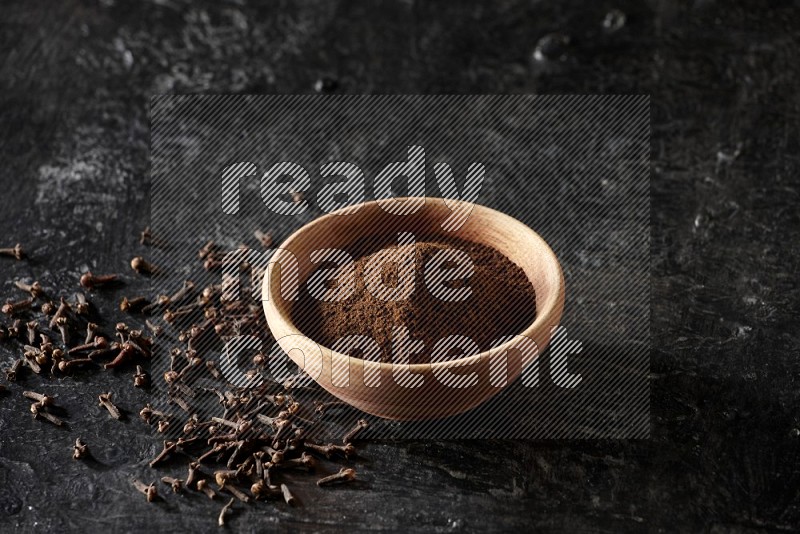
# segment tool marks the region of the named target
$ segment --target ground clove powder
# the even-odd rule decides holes
[[[399,361],[392,358],[392,336],[394,326],[406,326],[411,338],[424,341],[424,350],[408,355],[411,363],[425,363],[430,361],[432,351],[437,341],[450,335],[468,336],[476,343],[481,351],[485,351],[499,338],[520,333],[532,323],[535,317],[536,302],[534,288],[520,267],[491,247],[460,240],[424,241],[404,247],[414,247],[414,291],[406,300],[387,301],[376,298],[367,288],[364,278],[365,267],[376,252],[361,255],[355,254],[355,289],[350,297],[341,301],[323,301],[312,298],[305,284],[292,313],[294,322],[304,334],[323,346],[332,347],[338,339],[350,335],[368,336],[376,341],[380,349],[380,355],[368,355],[356,349],[350,352],[351,356],[386,361]],[[424,273],[429,261],[438,251],[456,248],[468,254],[474,269],[471,276],[447,282],[447,287],[457,288],[467,284],[471,289],[471,295],[465,300],[449,302],[436,297],[426,286]],[[397,267],[389,263],[382,272],[383,282],[388,286],[397,287]],[[455,349],[444,354],[444,359],[462,357],[461,351]],[[323,264],[317,268],[331,268]]]

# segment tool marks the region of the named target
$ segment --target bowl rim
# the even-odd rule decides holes
[[[429,363],[403,364],[366,360],[337,352],[301,332],[292,320],[290,314],[284,313],[278,306],[275,299],[264,299],[264,293],[270,290],[267,283],[271,280],[279,280],[275,277],[266,276],[267,270],[273,269],[281,256],[290,250],[286,245],[295,241],[311,227],[323,224],[361,208],[377,205],[381,210],[380,204],[386,200],[369,200],[327,213],[308,222],[293,232],[277,246],[263,277],[261,294],[262,306],[271,332],[274,336],[273,328],[269,323],[268,307],[274,312],[274,316],[283,322],[290,332],[285,337],[300,335],[320,347],[320,352],[323,356],[326,349],[330,355],[331,361],[335,359],[341,362],[355,360],[362,361],[364,365],[379,366],[382,372],[387,368],[391,371],[394,365],[402,365],[404,370],[416,374],[422,374],[438,369],[448,369],[452,367],[466,367],[477,363],[487,356],[508,350],[515,342],[514,338],[502,344],[470,356]],[[533,322],[521,332],[515,333],[513,337],[524,336],[532,341],[536,342],[532,334],[544,325],[550,324],[554,315],[558,316],[558,322],[563,311],[565,296],[565,282],[562,269],[555,253],[546,241],[530,227],[517,219],[495,209],[476,203],[465,202],[461,200],[447,198],[426,196],[424,197],[395,197],[396,201],[413,200],[434,201],[465,205],[489,213],[493,218],[504,219],[524,227],[528,239],[538,241],[546,263],[550,263],[558,273],[557,282],[547,300],[540,306],[537,294],[536,309],[536,316]],[[517,265],[513,259],[495,248],[495,250]],[[537,358],[541,356],[543,349],[537,344]]]

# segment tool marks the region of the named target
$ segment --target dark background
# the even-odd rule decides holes
[[[454,530],[465,529],[618,530],[791,530],[800,524],[798,357],[798,190],[800,8],[793,2],[496,2],[491,4],[399,2],[275,2],[259,7],[242,2],[66,2],[4,2],[0,13],[0,185],[3,244],[24,243],[32,258],[24,263],[2,258],[0,270],[4,294],[17,296],[12,280],[35,276],[49,289],[75,287],[81,270],[127,272],[130,256],[144,251],[135,242],[148,217],[148,95],[161,92],[312,93],[316,90],[356,93],[642,93],[652,95],[652,268],[651,439],[642,441],[532,442],[381,442],[364,446],[360,484],[327,492],[298,481],[299,509],[271,503],[237,509],[230,526],[243,530],[314,528]],[[154,507],[130,489],[130,476],[153,477],[146,463],[160,447],[158,439],[134,417],[121,424],[96,408],[96,394],[112,388],[123,407],[141,407],[147,394],[131,387],[129,374],[102,374],[49,382],[29,377],[0,397],[0,530],[19,526],[23,531],[85,529],[212,528],[220,505],[195,496],[172,497]],[[69,413],[67,431],[30,419],[22,387],[52,391]],[[146,282],[129,276],[125,288],[94,297],[97,308],[113,310],[120,295],[145,290]],[[78,433],[90,441],[98,461],[87,465],[70,459],[70,445]],[[571,38],[567,46],[543,46],[544,62],[533,58],[538,41],[554,31]],[[626,13],[626,24],[616,32],[603,31],[603,19],[612,7]],[[0,346],[3,365],[20,352],[10,344]],[[106,328],[117,319],[108,312]]]

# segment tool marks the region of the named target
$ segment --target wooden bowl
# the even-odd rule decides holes
[[[559,263],[553,251],[537,233],[516,219],[486,207],[475,205],[466,223],[454,232],[444,232],[441,224],[452,213],[442,199],[429,197],[415,214],[400,216],[388,213],[373,201],[350,207],[321,217],[302,227],[281,244],[268,266],[262,289],[262,302],[270,330],[280,346],[299,367],[303,369],[326,390],[343,401],[367,413],[394,420],[420,420],[444,417],[464,412],[482,403],[501,391],[504,386],[492,384],[489,373],[489,360],[507,355],[507,385],[518,378],[523,369],[521,351],[512,349],[513,341],[474,356],[428,364],[407,365],[407,371],[423,378],[422,385],[413,388],[398,384],[394,378],[392,364],[367,361],[335,352],[305,337],[292,322],[291,303],[281,294],[280,265],[289,265],[290,252],[296,257],[299,270],[299,281],[304,284],[315,267],[308,257],[313,250],[325,248],[345,248],[362,239],[377,236],[396,236],[398,232],[410,232],[416,235],[454,237],[492,247],[503,254],[522,269],[533,285],[536,293],[536,316],[534,322],[519,334],[535,342],[540,355],[549,343],[553,328],[559,324],[564,304],[564,279]],[[445,385],[437,378],[450,371],[454,374],[477,372],[477,384],[467,387],[456,388]],[[374,386],[376,373],[380,373],[380,385]],[[349,380],[343,380],[349,369]]]

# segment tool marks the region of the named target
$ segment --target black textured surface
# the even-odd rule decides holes
[[[365,93],[623,92],[652,94],[652,176],[653,266],[652,439],[647,441],[373,443],[364,447],[361,484],[328,492],[298,484],[301,506],[238,506],[230,526],[242,530],[343,527],[432,530],[538,528],[542,530],[790,530],[800,524],[798,357],[798,186],[798,68],[800,12],[795,2],[772,2],[771,9],[720,2],[667,3],[499,2],[491,6],[412,2],[284,2],[256,8],[242,2],[187,4],[180,2],[66,2],[53,3],[4,2],[0,24],[0,175],[3,243],[23,242],[30,251],[30,261],[0,260],[3,294],[17,294],[11,280],[25,275],[40,279],[47,289],[75,287],[80,270],[125,271],[148,212],[148,95],[155,92],[312,92],[318,79],[323,90]],[[30,376],[0,397],[0,529],[34,530],[211,528],[220,505],[196,498],[171,498],[152,506],[129,488],[128,477],[149,474],[146,462],[159,447],[157,439],[133,417],[119,424],[95,407],[98,392],[117,390],[121,407],[134,410],[146,395],[130,387],[128,375],[104,374],[43,384]],[[51,391],[68,411],[68,431],[30,420],[21,386]],[[98,462],[86,465],[69,459],[71,442],[78,433],[91,442]],[[95,296],[98,307],[113,309],[121,293],[136,293],[139,282],[130,276],[126,289]],[[572,39],[551,38],[542,52],[565,60],[541,63],[531,59],[538,40],[553,31]],[[626,26],[609,34],[602,21],[611,7],[627,13]],[[13,353],[0,344],[3,365]]]

